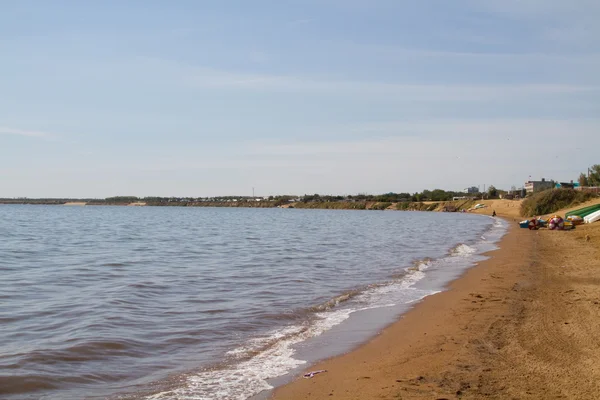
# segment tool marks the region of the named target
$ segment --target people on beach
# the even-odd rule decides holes
[[[492,217],[496,217],[496,213],[495,210],[493,210]]]

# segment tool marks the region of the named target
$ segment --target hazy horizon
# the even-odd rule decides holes
[[[230,2],[160,1],[24,1],[0,3],[0,92],[0,198],[102,198],[120,195],[197,197],[239,195],[268,196],[278,194],[339,194],[411,192],[437,188],[456,191],[472,186],[520,187],[530,177],[569,181],[599,162],[597,152],[600,145],[600,26],[600,3],[589,0],[564,1],[510,0],[435,2],[332,0]]]

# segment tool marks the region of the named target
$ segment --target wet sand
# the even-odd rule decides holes
[[[512,227],[500,243],[500,249],[489,254],[492,258],[479,264],[449,286],[449,290],[427,298],[368,343],[349,353],[311,366],[307,371],[324,369],[328,371],[305,380],[300,376],[291,383],[276,390],[273,398],[286,400],[335,398],[342,399],[513,399],[566,398],[593,399],[600,391],[600,301],[600,224],[581,226],[574,231],[531,231],[517,228],[514,214],[495,209],[497,213],[506,217]]]

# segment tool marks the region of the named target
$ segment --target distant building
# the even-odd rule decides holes
[[[579,183],[572,180],[569,182],[560,182],[556,183],[555,187],[557,188],[574,189],[578,187],[579,187]]]
[[[467,188],[467,193],[470,194],[474,194],[479,193],[479,188],[474,186],[472,187]]]
[[[534,193],[544,190],[553,188],[555,186],[555,182],[551,180],[550,181],[546,181],[543,177],[541,181],[529,181],[525,182],[524,187],[525,190],[527,194]]]

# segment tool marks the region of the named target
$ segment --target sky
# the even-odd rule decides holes
[[[600,160],[600,2],[596,0],[341,0],[167,1],[149,0],[61,1],[0,0],[0,197],[34,197],[183,196],[252,195],[297,194],[338,194],[414,192],[430,189],[460,190],[472,186],[520,187],[530,177],[569,181]]]

